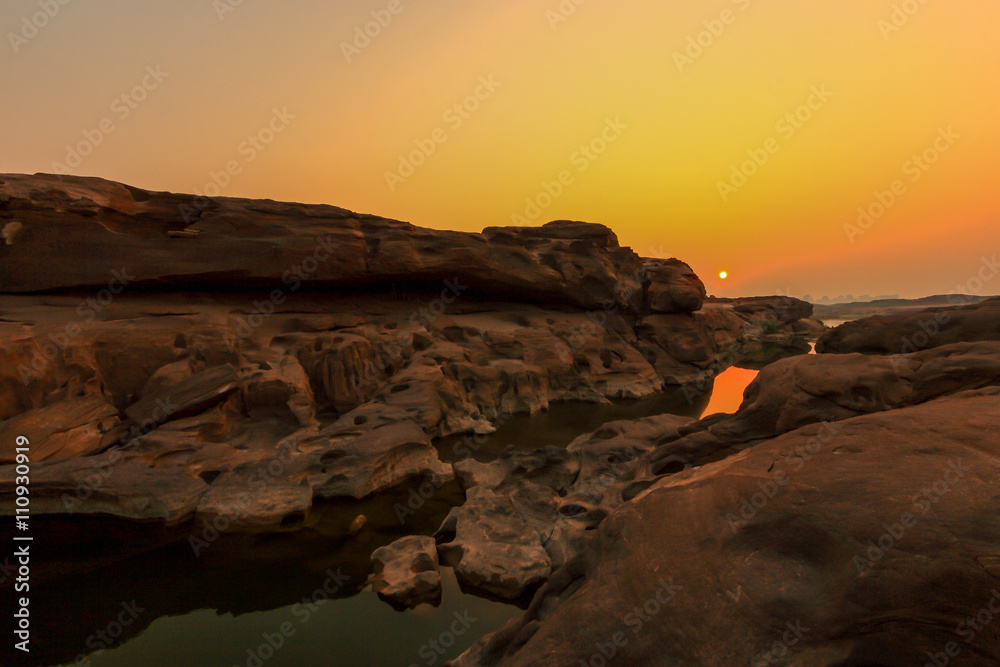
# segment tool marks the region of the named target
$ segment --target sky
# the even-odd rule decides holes
[[[646,0],[336,0],[174,0],[157,4],[112,0],[5,0],[0,7],[0,88],[0,172],[65,173],[106,178],[149,189],[330,204],[435,228],[475,231],[494,225],[539,225],[558,218],[604,223],[642,256],[677,257],[691,264],[713,295],[918,296],[939,293],[999,294],[1000,190],[995,184],[1000,146],[1000,5],[994,0],[838,0],[712,0],[677,3]]]

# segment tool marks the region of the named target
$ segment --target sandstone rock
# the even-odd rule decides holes
[[[296,359],[284,356],[278,363],[278,367],[259,368],[254,370],[247,369],[240,372],[240,382],[243,392],[243,402],[248,415],[252,419],[261,419],[274,418],[294,422],[303,427],[317,424],[314,396],[306,373]]]
[[[379,354],[379,349],[363,336],[349,333],[340,333],[334,336],[316,338],[311,345],[299,347],[298,357],[312,384],[319,392],[322,402],[341,412],[346,412],[370,400],[378,386],[391,374],[392,368]]]
[[[252,533],[269,532],[299,528],[307,518],[312,505],[313,491],[304,478],[296,482],[281,475],[269,474],[266,462],[241,466],[214,479],[204,496],[198,504],[195,514],[195,534],[205,527],[211,526],[220,533],[248,532]]]
[[[488,465],[469,460],[454,464],[456,475],[468,492],[465,506],[453,509],[437,533],[442,561],[454,566],[460,582],[470,590],[507,600],[522,601],[531,590],[547,578],[546,567],[557,569],[581,552],[593,531],[613,510],[653,482],[635,481],[634,473],[642,455],[654,451],[657,441],[694,420],[672,415],[662,415],[641,420],[612,422],[593,433],[576,439],[565,449],[551,447],[530,451],[509,451]]]
[[[672,360],[702,368],[709,366],[717,349],[714,338],[693,315],[653,315],[645,318],[639,324],[639,335],[663,349]]]
[[[811,423],[834,422],[862,414],[885,411],[923,402],[948,393],[1000,384],[1000,343],[965,343],[898,357],[876,358],[855,354],[833,357],[825,355],[806,355],[782,360],[766,366],[746,390],[744,403],[736,414],[692,425],[690,432],[681,432],[678,437],[664,437],[649,458],[652,474],[660,474],[679,461],[685,464],[696,464],[722,457],[744,443],[771,437]]]
[[[0,271],[0,291],[22,293],[105,285],[114,278],[108,266],[91,258],[114,258],[114,267],[129,285],[153,285],[179,290],[200,288],[208,275],[217,289],[249,288],[268,283],[297,290],[307,277],[312,285],[390,285],[404,280],[410,287],[438,284],[446,276],[456,294],[437,288],[444,300],[453,300],[474,289],[482,296],[495,295],[539,302],[565,302],[588,308],[611,302],[634,311],[641,306],[640,259],[630,250],[620,247],[614,234],[605,226],[560,220],[538,228],[491,228],[476,234],[421,229],[402,222],[355,214],[340,208],[219,197],[211,200],[206,208],[195,208],[193,196],[145,191],[96,178],[4,175],[0,193],[6,200],[6,209],[22,226],[16,244],[7,245]]]
[[[359,499],[422,479],[438,484],[453,479],[453,469],[439,460],[431,439],[467,432],[489,432],[506,414],[537,413],[557,401],[607,402],[614,399],[651,397],[667,384],[706,380],[736,361],[719,353],[748,337],[749,322],[732,311],[644,315],[651,292],[658,309],[689,311],[700,305],[701,285],[687,266],[673,259],[644,262],[602,225],[561,221],[535,228],[490,228],[479,234],[434,231],[329,207],[217,198],[202,210],[190,210],[190,197],[141,190],[97,179],[5,176],[0,181],[1,218],[20,221],[14,244],[0,247],[0,421],[45,409],[69,421],[79,399],[127,414],[126,431],[102,418],[77,430],[66,453],[94,454],[110,447],[97,493],[82,493],[71,506],[42,502],[34,511],[104,513],[139,519],[201,520],[228,524],[222,531],[286,530],[300,525],[315,498]],[[78,489],[75,466],[55,466],[38,481],[41,497]],[[519,480],[524,497],[551,494],[551,487],[513,468],[503,473]],[[168,480],[179,480],[178,496],[165,504],[157,495]],[[533,523],[551,545],[552,516]],[[570,539],[547,555],[557,562],[573,549]],[[240,491],[263,480],[266,488],[246,499]],[[154,479],[143,502],[137,478]],[[78,296],[78,290],[100,294],[101,303]]]
[[[442,592],[437,551],[433,537],[409,536],[398,540],[373,552],[371,558],[374,569],[372,581],[374,590],[381,599],[389,603],[397,610],[412,609],[421,604],[427,603],[436,606],[440,605]]]
[[[687,264],[675,259],[648,259],[643,259],[643,266],[649,285],[647,289],[647,299],[649,308],[655,313],[690,313],[700,310],[706,298],[706,292],[704,284]]]
[[[817,353],[843,353],[858,352],[868,354],[902,354],[959,342],[1000,340],[1000,298],[993,298],[972,305],[952,307],[936,307],[921,311],[869,317],[845,323],[829,331],[820,338],[816,346]]]
[[[742,297],[734,299],[720,298],[712,298],[710,302],[730,305],[737,314],[750,321],[756,323],[767,321],[775,321],[781,323],[791,323],[798,320],[813,317],[813,304],[792,297],[784,296],[764,296],[762,297]]]
[[[891,411],[955,393],[1000,385],[1000,345],[991,343],[958,345],[908,356],[876,360],[861,355],[793,357],[764,368],[747,393],[747,399],[736,415],[717,415],[697,421],[670,415],[611,423],[570,443],[565,452],[551,449],[506,453],[493,463],[462,462],[455,465],[456,473],[469,493],[466,505],[453,511],[438,532],[443,556],[472,542],[479,547],[471,562],[484,553],[503,558],[508,533],[495,525],[497,515],[503,515],[505,498],[534,498],[534,502],[521,504],[522,533],[539,534],[554,571],[586,551],[593,531],[611,514],[662,480],[734,455],[758,442],[799,428],[814,427],[812,443],[824,445],[836,437],[843,421],[859,415]],[[507,565],[508,575],[521,571],[524,577],[535,571],[539,562],[515,553]],[[558,497],[552,506],[552,492]],[[498,548],[489,550],[490,541]]]
[[[827,331],[827,327],[820,320],[812,318],[805,318],[791,322],[792,332],[812,337],[821,335]]]
[[[364,515],[358,515],[351,523],[348,528],[348,534],[352,536],[356,535],[361,532],[361,531],[367,522],[367,517]]]
[[[547,579],[551,571],[551,560],[542,544],[541,537],[532,527],[531,514],[551,515],[556,505],[556,492],[536,485],[524,493],[502,496],[482,487],[475,487],[468,492],[466,505],[452,509],[437,534],[441,562],[454,568],[457,580],[464,591],[506,601],[524,601]]]
[[[238,383],[233,367],[222,366],[207,370],[166,388],[155,394],[149,395],[124,410],[130,419],[139,424],[159,424],[179,417],[197,414],[223,401],[230,394],[238,390]]]
[[[28,384],[21,383],[17,367],[54,332],[64,331],[79,299],[47,296],[44,308],[30,297],[3,297],[31,304],[6,308],[6,322],[0,322],[0,351],[13,361],[0,368],[0,396],[12,415],[51,405],[81,394],[109,404],[119,400],[136,421],[114,444],[118,452],[140,454],[147,465],[186,477],[217,477],[200,513],[217,519],[238,499],[238,483],[251,483],[249,470],[272,462],[281,472],[272,489],[248,505],[262,513],[230,520],[231,530],[283,530],[309,511],[311,502],[301,488],[302,481],[319,498],[362,498],[419,478],[451,480],[452,468],[441,463],[430,439],[465,432],[490,430],[505,414],[538,412],[556,401],[603,401],[652,396],[667,382],[708,378],[736,361],[734,354],[714,352],[723,341],[739,340],[746,323],[729,312],[720,316],[656,315],[665,325],[636,327],[620,309],[556,312],[538,306],[469,304],[437,316],[420,315],[420,301],[363,305],[305,298],[290,313],[276,312],[248,335],[242,335],[232,299],[203,297],[197,313],[183,314],[185,301],[122,295],[116,299],[114,321],[94,320]],[[318,372],[347,345],[369,350],[358,362]],[[354,319],[328,315],[298,330],[309,312],[368,311],[361,327]],[[669,333],[678,327],[700,346],[693,351]],[[701,354],[700,366],[675,360],[660,344],[688,359]],[[280,445],[288,442],[291,461],[274,463]],[[52,486],[75,486],[73,480],[51,481]],[[348,400],[355,387],[362,395]]]
[[[814,448],[817,426],[807,426],[760,443],[738,455],[666,478],[603,521],[590,548],[561,570],[540,591],[523,617],[483,640],[454,662],[457,667],[588,664],[605,647],[612,647],[620,664],[757,664],[781,652],[780,664],[830,667],[847,665],[922,664],[948,646],[959,646],[968,664],[1000,665],[1000,643],[996,632],[977,633],[970,643],[958,642],[956,628],[995,599],[1000,524],[994,521],[996,484],[1000,470],[1000,388],[993,387],[956,394],[915,406],[845,419],[834,438]],[[745,502],[769,483],[776,487],[764,503],[741,512]],[[941,495],[931,490],[935,485],[949,490]]]
[[[124,431],[115,408],[97,397],[87,396],[59,402],[47,407],[29,411],[0,423],[0,464],[9,464],[15,461],[15,441],[18,436],[26,436],[30,442],[30,458],[33,463],[55,458],[84,457],[98,453],[115,443]]]
[[[91,457],[51,459],[31,466],[32,513],[36,515],[53,514],[99,514],[139,520],[158,520],[170,525],[190,521],[198,504],[208,488],[204,481],[179,467],[152,468],[140,455],[113,450]],[[12,514],[16,488],[14,466],[0,467],[0,514]]]

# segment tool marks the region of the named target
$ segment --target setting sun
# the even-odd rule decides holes
[[[728,278],[728,273],[724,271],[722,271],[721,273],[720,271],[719,277],[724,280]]]

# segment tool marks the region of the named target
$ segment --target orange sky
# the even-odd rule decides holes
[[[993,182],[1000,149],[1000,6],[993,0],[947,3],[912,0],[842,0],[833,4],[798,0],[719,0],[663,4],[646,0],[482,1],[352,0],[348,1],[176,0],[165,4],[102,0],[64,4],[49,18],[34,0],[6,0],[0,9],[5,38],[0,67],[0,172],[51,172],[62,168],[158,190],[204,191],[215,173],[223,194],[328,203],[435,227],[478,231],[487,226],[571,218],[606,223],[642,255],[677,256],[690,263],[716,294],[919,295],[952,291],[971,280],[1000,247],[1000,190]],[[895,200],[864,229],[856,228],[859,207],[879,211],[875,192],[892,192]],[[911,160],[926,151],[937,161],[923,169]],[[981,287],[981,293],[1000,294],[999,275]],[[366,27],[373,36],[351,43]]]

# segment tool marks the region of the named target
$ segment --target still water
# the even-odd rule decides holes
[[[185,615],[158,618],[137,638],[89,660],[93,667],[120,665],[151,667],[168,667],[204,665],[254,667],[355,666],[432,665],[457,656],[482,635],[497,628],[520,613],[520,609],[462,594],[451,570],[442,571],[444,592],[441,606],[435,609],[425,604],[405,614],[394,611],[369,591],[344,599],[287,607],[271,611],[236,615],[209,610],[200,610]]]
[[[191,526],[165,531],[160,527],[81,517],[48,520],[43,535],[61,535],[60,544],[51,546],[39,568],[39,587],[33,587],[34,645],[31,664],[88,667],[173,667],[177,665],[233,667],[368,667],[437,665],[458,655],[480,637],[522,613],[519,608],[462,593],[450,568],[442,568],[444,591],[440,607],[424,605],[410,612],[395,612],[364,585],[371,572],[369,556],[374,549],[409,534],[432,534],[452,506],[462,503],[463,495],[457,485],[448,485],[402,526],[390,507],[407,497],[402,490],[360,502],[317,504],[301,530],[276,536],[222,536],[196,557],[187,542]],[[677,389],[649,399],[604,405],[572,403],[556,404],[543,414],[509,417],[492,436],[476,440],[475,458],[490,461],[507,447],[530,449],[550,445],[562,446],[607,422],[669,412],[697,418],[708,413],[735,411],[756,371],[732,368],[718,375],[711,391],[690,399]],[[455,461],[457,437],[437,443],[442,459]],[[359,535],[348,536],[347,525],[360,513],[369,519]]]

